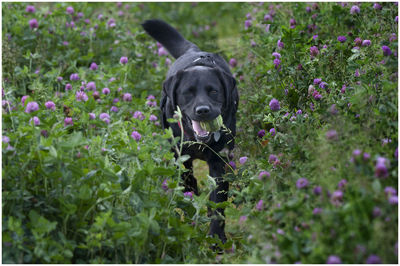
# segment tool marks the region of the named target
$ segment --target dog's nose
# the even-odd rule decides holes
[[[195,109],[196,114],[200,116],[203,115],[207,115],[210,111],[210,107],[206,105],[200,105],[202,106],[197,106]]]

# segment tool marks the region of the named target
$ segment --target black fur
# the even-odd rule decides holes
[[[192,165],[193,159],[200,159],[206,161],[209,167],[209,175],[215,179],[218,187],[210,194],[210,200],[217,203],[227,201],[229,185],[222,177],[229,168],[227,164],[229,160],[228,155],[234,146],[234,138],[236,131],[236,114],[239,98],[236,83],[225,60],[219,55],[202,51],[194,44],[187,40],[171,26],[160,20],[147,20],[142,25],[146,32],[164,46],[176,59],[174,63],[170,68],[164,81],[160,107],[162,112],[161,121],[164,128],[171,128],[175,136],[181,136],[181,127],[184,132],[184,140],[193,144],[184,144],[183,153],[190,155],[190,159],[183,164],[189,170],[182,175],[186,191],[192,191],[198,195],[197,181],[193,175]],[[223,117],[223,121],[227,129],[211,133],[205,136],[198,136],[193,127],[194,121],[211,121],[220,115]],[[217,209],[209,212],[212,217],[209,234],[218,236],[224,243],[226,241],[224,215],[224,209]],[[176,110],[178,105],[183,113],[182,125],[180,126],[176,123],[169,123],[167,119],[172,118]],[[225,149],[226,153],[219,153]]]

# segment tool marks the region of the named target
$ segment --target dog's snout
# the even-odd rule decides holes
[[[210,112],[210,107],[206,105],[200,105],[202,106],[197,106],[195,109],[195,110],[196,115],[202,116],[203,114],[203,116],[209,114]]]

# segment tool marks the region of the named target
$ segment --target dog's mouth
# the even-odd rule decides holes
[[[210,135],[211,135],[210,131],[208,131],[201,126],[199,121],[191,120],[192,124],[193,132],[194,130],[196,140],[202,142],[208,142],[210,139]]]
[[[219,138],[219,131],[223,126],[223,122],[222,117],[220,114],[218,117],[210,121],[198,121],[192,120],[190,119],[195,138],[197,141],[205,143],[209,142],[211,140],[211,136],[214,135],[214,138],[217,142]]]

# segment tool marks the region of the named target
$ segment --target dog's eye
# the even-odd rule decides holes
[[[213,88],[210,92],[210,94],[215,95],[219,92],[218,91],[214,89]]]

